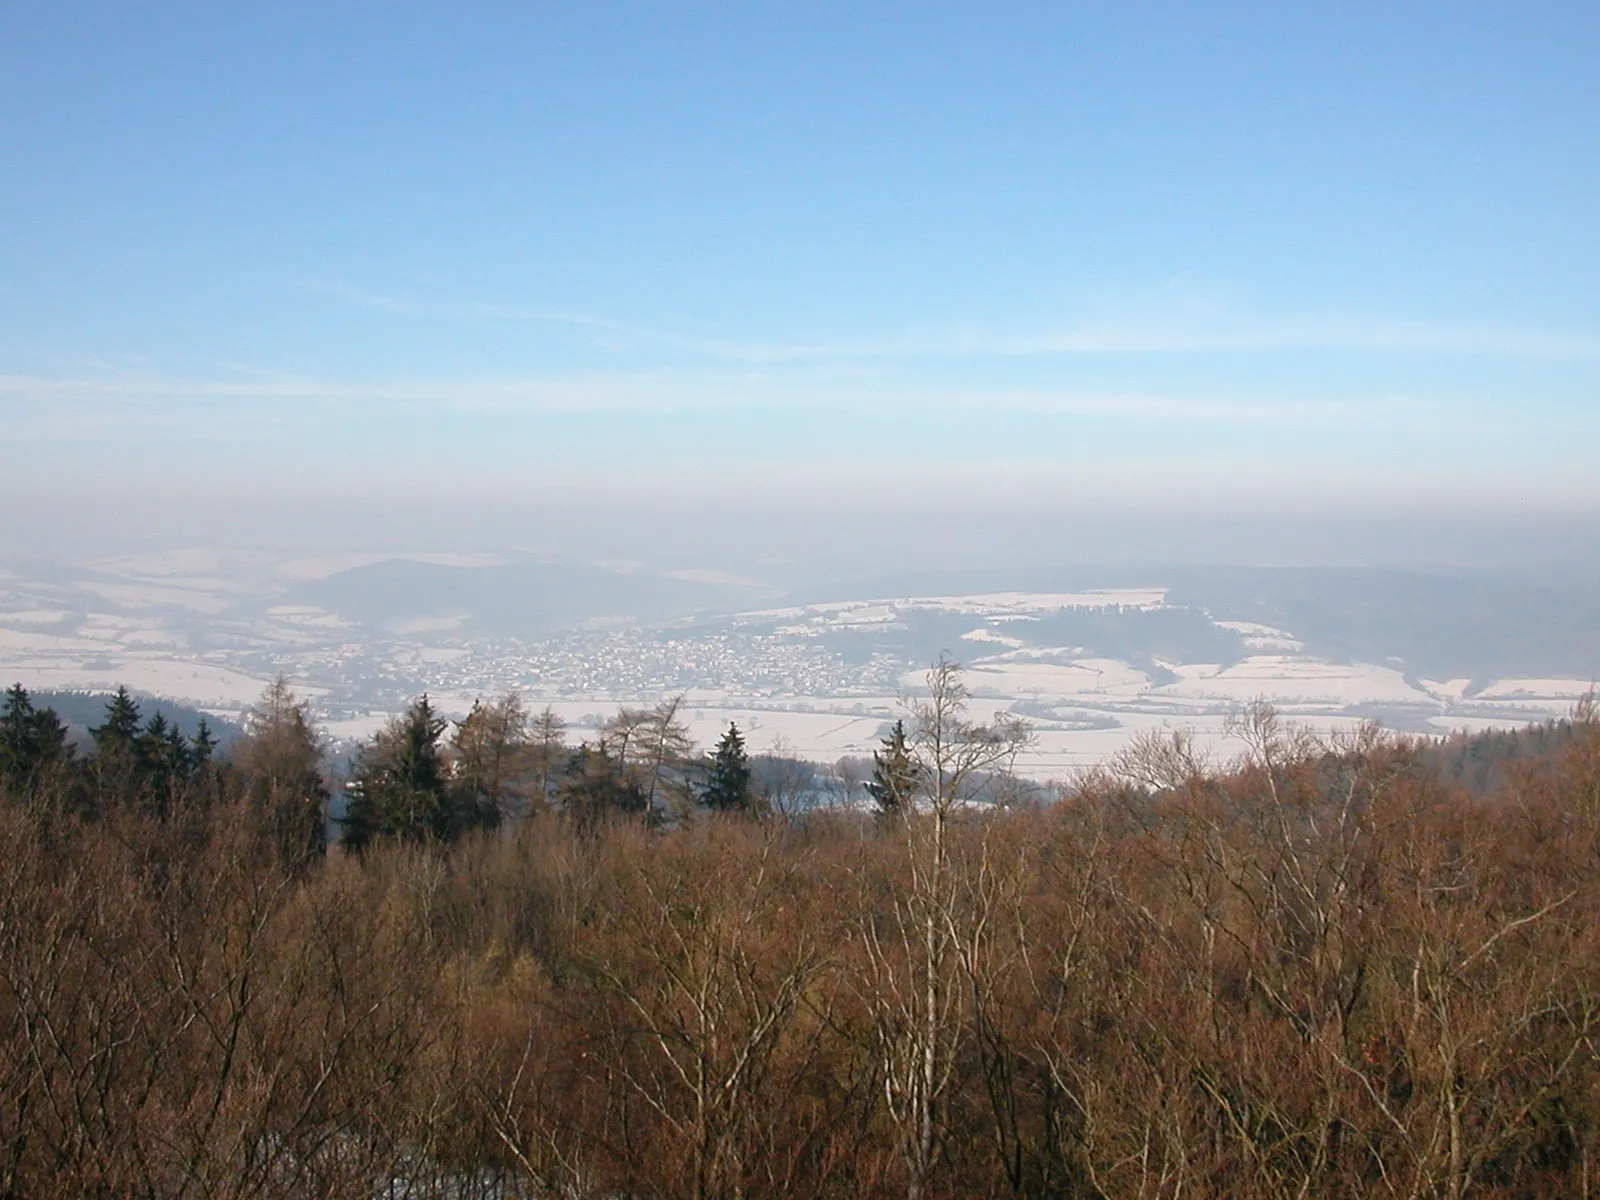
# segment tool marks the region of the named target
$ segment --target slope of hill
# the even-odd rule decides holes
[[[477,636],[536,638],[574,626],[663,621],[709,609],[736,607],[752,598],[751,588],[648,571],[615,569],[584,563],[518,562],[480,566],[459,566],[397,558],[356,567],[295,586],[276,599],[274,607],[310,607],[383,633],[404,634],[448,631]]]

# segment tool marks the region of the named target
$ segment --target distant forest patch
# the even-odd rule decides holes
[[[147,717],[160,716],[187,738],[195,737],[202,718],[221,747],[225,747],[244,732],[238,724],[177,702],[156,698],[137,692],[129,692],[137,701],[141,710]],[[113,698],[111,692],[37,691],[30,694],[36,707],[53,709],[63,722],[80,730],[88,730],[101,724],[105,718],[107,706]]]

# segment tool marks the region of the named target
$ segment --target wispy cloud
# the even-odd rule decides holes
[[[394,312],[411,312],[412,305],[404,301],[342,281],[318,280],[302,280],[299,285],[303,290],[336,298],[358,307]]]
[[[696,336],[572,312],[481,303],[472,308],[484,317],[573,326],[640,343],[654,343],[720,359],[753,363],[775,363],[831,360],[984,358],[1293,350],[1414,351],[1554,358],[1600,358],[1600,332],[1534,330],[1378,320],[1355,317],[1223,318],[1193,319],[1153,317],[1086,321],[1032,333],[998,332],[971,327],[956,327],[858,341],[770,342]]]
[[[53,415],[66,427],[84,413],[115,408],[133,412],[202,408],[220,418],[231,408],[280,410],[285,406],[364,406],[485,413],[597,414],[637,412],[674,413],[731,409],[804,410],[848,415],[870,405],[877,412],[1018,414],[1188,423],[1219,426],[1322,427],[1355,419],[1391,421],[1407,414],[1432,419],[1441,414],[1438,406],[1418,399],[1391,396],[1337,400],[1313,398],[1233,398],[1194,394],[1093,393],[1043,390],[968,390],[824,383],[722,374],[660,374],[485,380],[403,380],[363,383],[271,376],[204,380],[150,375],[64,378],[0,374],[0,419]]]
[[[1168,321],[1089,324],[1035,337],[978,339],[975,344],[994,354],[1115,353],[1204,351],[1263,351],[1283,349],[1382,350],[1420,350],[1559,358],[1600,358],[1600,333],[1523,330],[1481,326],[1453,326],[1423,322],[1399,322],[1334,316],[1185,322]]]
[[[364,308],[438,316],[547,325],[585,331],[607,348],[637,350],[652,346],[715,360],[753,364],[887,360],[1205,353],[1237,353],[1301,350],[1389,352],[1409,351],[1558,359],[1600,359],[1600,330],[1546,330],[1488,325],[1387,319],[1345,314],[1262,316],[1208,301],[1175,305],[1162,294],[1143,304],[1123,304],[1117,314],[1038,324],[1034,329],[999,330],[972,323],[911,330],[868,338],[839,340],[753,339],[695,333],[554,306],[525,306],[485,300],[408,302],[343,281],[311,280],[301,286]]]
[[[813,359],[856,357],[843,348],[821,344],[803,345],[766,344],[697,336],[647,327],[597,316],[555,309],[525,308],[485,302],[471,304],[473,314],[494,319],[568,326],[609,335],[612,340],[620,339],[635,343],[657,344],[719,359],[756,363],[770,363]]]

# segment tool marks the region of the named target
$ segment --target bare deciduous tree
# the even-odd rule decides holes
[[[864,999],[872,1011],[886,1107],[898,1133],[910,1200],[919,1200],[928,1190],[947,1130],[943,1102],[969,1029],[959,975],[962,934],[958,883],[950,868],[948,840],[952,817],[973,800],[984,773],[1008,771],[1031,736],[1026,724],[1000,713],[988,724],[975,723],[967,714],[969,696],[958,665],[943,657],[927,672],[927,696],[909,703],[913,724],[911,744],[922,794],[900,808],[908,883],[883,912],[865,912],[860,930],[869,971],[864,981]]]

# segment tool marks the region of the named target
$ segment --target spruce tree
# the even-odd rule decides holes
[[[714,750],[706,786],[702,794],[702,801],[712,810],[725,812],[749,812],[752,806],[751,774],[744,742],[735,724],[730,722],[729,728]]]
[[[147,780],[156,792],[164,794],[181,775],[186,749],[178,732],[158,711],[150,717],[143,729],[134,739],[135,755],[145,773]],[[173,738],[179,739],[174,746]]]
[[[111,808],[133,806],[139,802],[144,782],[143,764],[139,753],[140,710],[125,688],[120,686],[107,704],[105,719],[101,725],[89,731],[95,745],[90,770],[94,787],[90,801],[91,811],[104,812]]]
[[[883,749],[873,754],[874,775],[865,786],[883,815],[890,815],[908,812],[913,804],[918,782],[917,766],[909,751],[903,720],[897,720],[888,736],[881,740]]]
[[[176,724],[157,711],[133,740],[133,753],[139,777],[139,788],[146,810],[155,816],[165,818],[179,809],[193,806],[199,798],[195,788],[196,762],[193,749]]]
[[[36,744],[37,731],[36,714],[29,693],[18,683],[7,691],[3,708],[0,712],[0,775],[9,785],[20,788],[24,780],[31,775],[37,755]]]
[[[36,776],[44,770],[68,765],[72,760],[74,752],[68,741],[68,727],[53,708],[46,707],[34,710],[33,725],[34,772]]]
[[[107,704],[104,723],[90,731],[96,747],[96,755],[131,752],[140,730],[141,716],[138,706],[123,686],[119,686],[115,694]]]
[[[7,691],[0,713],[0,783],[15,799],[33,799],[47,777],[56,776],[55,782],[61,784],[67,782],[59,776],[71,762],[72,750],[67,741],[67,728],[52,708],[35,708],[27,691],[18,683]]]
[[[191,739],[190,754],[190,764],[193,770],[203,769],[211,763],[217,746],[217,741],[205,718],[201,716],[195,736]]]
[[[390,837],[412,842],[449,839],[460,831],[460,823],[455,819],[439,741],[448,722],[435,713],[427,696],[423,695],[364,748],[348,788],[350,798],[343,824],[342,844],[359,852],[373,837]]]

